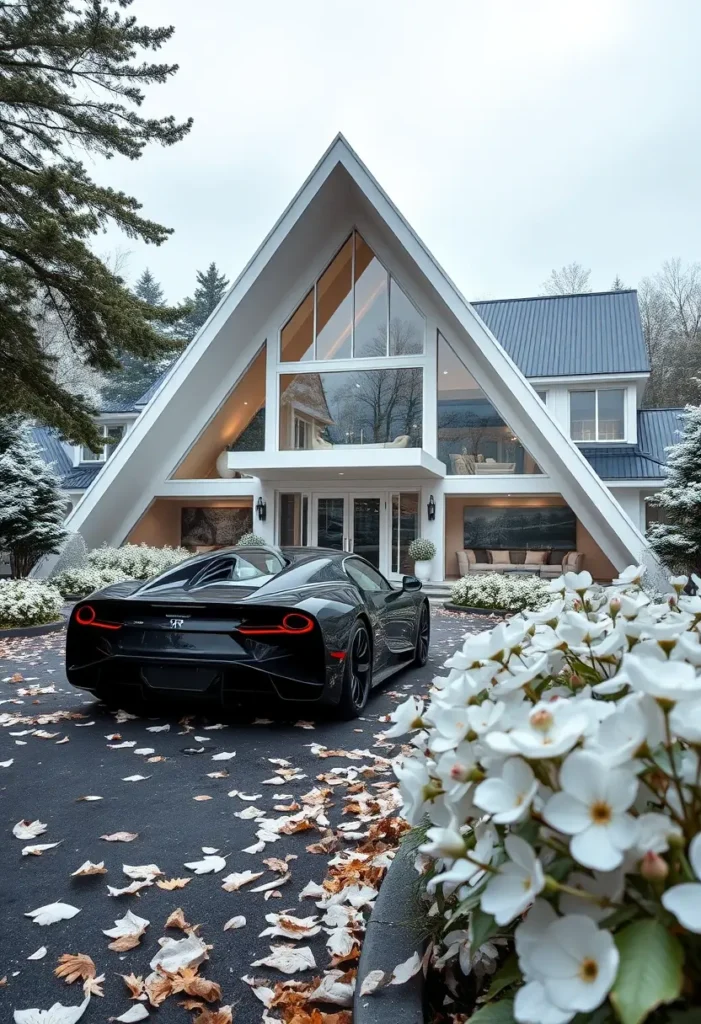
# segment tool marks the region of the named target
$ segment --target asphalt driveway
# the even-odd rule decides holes
[[[2,920],[0,935],[0,1021],[11,1021],[13,1009],[80,1003],[82,982],[69,985],[53,975],[62,954],[88,954],[104,981],[81,1019],[104,1022],[136,1006],[121,975],[147,976],[161,937],[184,939],[185,932],[164,924],[177,907],[211,950],[199,974],[220,984],[222,1004],[232,1005],[235,1024],[261,1021],[265,1007],[241,977],[247,975],[279,982],[288,976],[269,966],[251,967],[278,945],[308,946],[318,968],[289,977],[307,980],[329,968],[328,931],[292,942],[284,935],[260,937],[269,914],[322,915],[313,898],[300,901],[299,894],[309,882],[323,883],[330,859],[353,847],[381,812],[391,811],[394,794],[391,761],[400,746],[378,740],[383,727],[379,720],[410,692],[422,694],[465,632],[489,627],[490,621],[434,612],[431,654],[427,667],[397,675],[372,696],[363,719],[352,722],[272,717],[264,706],[242,720],[184,715],[182,708],[163,707],[160,718],[132,718],[110,711],[67,684],[63,671],[63,633],[5,643],[0,649],[0,791],[1,806],[0,885]],[[112,939],[102,934],[130,911],[149,923],[133,949],[120,951],[107,948]],[[187,992],[168,997],[157,1009],[144,1002],[153,1020],[186,1022],[193,1017],[181,1004],[194,1001]],[[57,902],[79,909],[75,916],[42,927],[26,914]],[[223,881],[249,869],[261,877],[226,892]],[[16,838],[12,828],[23,821],[47,826],[32,838]],[[107,872],[71,877],[86,861],[103,865]],[[135,893],[112,896],[107,887],[122,889],[138,880],[150,882]],[[264,822],[292,818],[276,836]],[[215,870],[201,874],[184,865],[203,861]],[[122,832],[136,835],[128,842],[100,838]],[[245,925],[223,929],[232,917],[245,917]],[[22,850],[44,844],[58,844],[37,854]],[[43,946],[48,952],[38,960],[27,959]],[[167,888],[173,881],[188,878],[183,888]],[[325,1005],[323,1012],[339,1011],[339,1006]],[[351,956],[340,969],[356,966]],[[122,865],[143,870],[126,874]]]

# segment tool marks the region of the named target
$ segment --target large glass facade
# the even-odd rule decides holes
[[[422,447],[423,373],[421,368],[389,368],[318,373],[284,374],[280,376],[280,425],[279,444],[281,450],[304,449],[328,450],[338,447],[356,447],[395,448]]]
[[[401,574],[413,574],[413,563],[408,554],[410,543],[419,536],[420,523],[419,500],[421,496],[417,493],[396,493],[391,495],[391,572]]]
[[[437,429],[437,455],[445,464],[449,475],[473,475],[536,474],[541,472],[532,458],[478,385],[462,361],[439,332],[438,339]]]
[[[354,231],[283,327],[280,336],[280,360],[287,362],[410,355],[423,354],[425,339],[425,321],[423,316],[378,259],[361,235]]]

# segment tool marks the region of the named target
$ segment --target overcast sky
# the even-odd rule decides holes
[[[236,276],[338,131],[343,133],[451,277],[470,299],[538,294],[551,268],[576,260],[591,268],[593,289],[607,289],[617,273],[632,287],[669,257],[701,260],[700,0],[420,0],[197,0],[136,0],[130,11],[151,25],[174,23],[177,32],[161,56],[181,66],[173,81],[150,89],[147,111],[195,117],[187,140],[169,149],[153,148],[135,164],[118,158],[93,169],[99,180],[127,191],[142,201],[145,215],[175,229],[172,238],[159,249],[136,244],[111,231],[96,243],[100,252],[120,246],[131,251],[127,274],[132,282],[147,264],[173,302],[192,290],[195,271],[215,260],[231,279]]]

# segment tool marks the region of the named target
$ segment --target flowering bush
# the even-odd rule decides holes
[[[242,535],[239,539],[236,545],[238,547],[249,547],[265,545],[267,543],[263,537],[252,532],[250,532]]]
[[[438,922],[437,962],[452,974],[447,988],[456,997],[455,1011],[473,1011],[476,999],[485,1004],[469,1020],[529,1024],[642,1024],[693,1024],[701,1019],[701,596],[685,596],[686,577],[673,578],[668,600],[655,601],[639,586],[643,568],[630,568],[608,588],[593,585],[590,573],[568,574],[550,584],[552,603],[539,611],[527,611],[478,636],[471,636],[447,662],[448,677],[436,677],[428,707],[413,697],[394,711],[387,737],[415,730],[414,752],[396,766],[406,819],[422,833],[419,848],[427,894],[432,902],[428,920]]]
[[[453,585],[450,598],[453,603],[470,607],[500,610],[519,611],[529,608],[536,610],[546,605],[552,597],[548,582],[533,575],[526,576],[496,573],[476,573],[462,578]]]
[[[64,595],[83,596],[113,583],[128,579],[145,580],[162,572],[192,555],[185,548],[153,547],[143,544],[138,545],[128,544],[118,548],[106,546],[89,551],[85,564],[76,568],[65,570],[52,578],[51,582]]]
[[[60,617],[63,599],[61,594],[53,585],[27,578],[15,580],[0,580],[0,628],[24,627],[57,621]]]
[[[410,543],[408,550],[409,558],[414,561],[429,561],[434,558],[436,551],[435,545],[429,540],[421,538],[417,538]]]

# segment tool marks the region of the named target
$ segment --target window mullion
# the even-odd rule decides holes
[[[595,400],[595,433],[596,441],[599,442],[599,425],[598,402],[598,389],[594,388]]]
[[[313,287],[313,357],[316,361],[317,353],[317,303],[318,299],[317,292],[317,281],[315,281]]]
[[[354,229],[352,233],[351,258],[351,358],[355,358],[355,269],[356,247],[356,239],[357,235]]]

